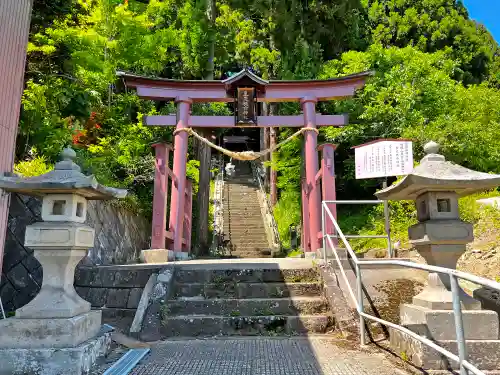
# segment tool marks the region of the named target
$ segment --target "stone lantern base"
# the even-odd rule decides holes
[[[0,375],[23,375],[27,374],[40,375],[59,375],[76,374],[74,375],[88,374],[99,357],[107,355],[110,351],[111,345],[111,333],[100,331],[97,336],[74,347],[56,348],[32,348],[0,349]]]
[[[390,340],[390,345],[395,354],[403,358],[411,363],[415,366],[427,370],[438,370],[459,369],[457,363],[449,360],[436,351],[417,340],[395,329],[389,328]],[[500,367],[500,340],[471,340],[466,340],[466,349],[468,357],[468,361],[473,364],[482,371],[491,371],[496,374]],[[455,354],[458,354],[457,340],[435,340],[437,344]]]
[[[152,264],[156,264],[167,263],[172,261],[181,260],[189,260],[189,252],[184,252],[176,251],[165,249],[145,249],[147,250],[142,250],[140,255],[140,259],[142,263]]]
[[[36,257],[43,267],[43,282],[39,294],[29,303],[16,311],[15,317],[0,320],[0,375],[35,374],[46,375],[87,374],[97,358],[108,353],[110,346],[110,334],[102,332],[101,319],[101,311],[92,311],[90,303],[79,297],[73,286],[75,267],[94,243],[94,230],[84,224],[73,222],[40,222],[27,227],[25,243],[34,249]]]

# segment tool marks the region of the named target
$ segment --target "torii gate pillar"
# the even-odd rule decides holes
[[[308,205],[310,240],[310,251],[314,253],[320,248],[320,240],[319,237],[321,229],[321,200],[320,191],[316,183],[316,176],[319,170],[319,165],[317,149],[317,133],[310,129],[305,136],[305,154],[306,176],[306,193],[308,196]],[[304,124],[306,128],[317,128],[315,106],[318,98],[313,97],[304,97],[301,101],[304,117]],[[306,215],[305,220],[308,220]]]
[[[187,156],[188,150],[188,135],[186,131],[181,131],[175,134],[174,143],[174,152],[173,169],[174,177],[172,181],[172,190],[169,228],[174,234],[174,243],[173,248],[174,252],[178,252],[182,251],[183,228],[185,199],[186,179]],[[177,110],[177,123],[176,130],[184,129],[189,127],[189,119],[192,100],[185,98],[176,98]]]

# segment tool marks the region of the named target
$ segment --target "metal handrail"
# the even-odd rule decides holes
[[[326,213],[333,224],[355,266],[355,272],[357,287],[357,296],[355,296],[344,269],[331,235],[325,233],[323,236],[331,247],[339,267],[340,272],[348,289],[349,294],[355,305],[359,316],[360,334],[361,345],[366,345],[365,319],[371,320],[392,328],[410,336],[435,350],[450,359],[458,363],[460,367],[460,375],[467,375],[469,370],[478,375],[487,375],[467,361],[466,344],[464,333],[462,310],[460,301],[458,279],[466,280],[476,284],[488,287],[492,289],[500,291],[500,283],[488,279],[463,272],[447,268],[398,260],[359,260],[353,250],[325,202],[322,203],[323,219]],[[459,354],[457,355],[443,348],[436,343],[425,337],[421,336],[410,330],[402,326],[371,315],[364,312],[361,268],[364,266],[372,266],[375,265],[393,265],[439,273],[449,275],[451,285],[452,299],[456,330],[456,334]],[[326,265],[326,254],[324,250],[324,260]]]
[[[383,204],[384,206],[384,225],[385,235],[345,235],[346,238],[350,238],[369,239],[386,239],[387,243],[387,251],[389,258],[393,258],[393,252],[391,239],[390,220],[390,212],[389,207],[387,201],[377,200],[326,200],[322,202],[325,204],[365,204],[363,205],[372,204],[372,205]],[[333,234],[332,237],[338,238],[338,235]],[[323,248],[325,248],[325,241],[323,241]]]
[[[251,161],[252,170],[255,177],[259,185],[259,189],[264,196],[264,198],[266,205],[266,209],[271,219],[271,227],[273,239],[273,245],[281,248],[281,241],[278,228],[269,199],[268,199],[260,173],[259,168],[256,161]]]

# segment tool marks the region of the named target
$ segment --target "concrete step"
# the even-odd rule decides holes
[[[218,316],[196,315],[182,315],[184,316],[164,317],[160,331],[164,337],[176,337],[229,336],[242,336],[265,335],[274,336],[278,334],[287,335],[302,335],[312,333],[326,333],[333,325],[333,320],[331,316],[327,315],[299,316]]]
[[[176,273],[176,281],[179,283],[213,283],[236,282],[248,282],[252,283],[267,282],[318,282],[319,278],[318,271],[314,268],[301,268],[297,269],[291,268],[287,269],[271,268],[264,268],[269,265],[264,263],[260,264],[252,263],[247,264],[243,264],[241,269],[236,267],[232,269],[230,264],[226,265],[227,269],[179,269]]]
[[[308,297],[245,299],[214,299],[208,300],[195,297],[182,297],[178,299],[167,301],[165,307],[168,316],[183,315],[211,315],[234,316],[267,316],[276,315],[280,316],[297,315],[310,315],[323,314],[328,311],[328,306],[325,299],[321,297]]]
[[[198,283],[186,284],[177,284],[175,287],[175,297],[201,297],[206,299],[223,298],[229,299],[234,298],[242,299],[259,298],[272,298],[307,297],[312,297],[321,296],[322,290],[322,283],[234,283],[218,283],[202,284]]]

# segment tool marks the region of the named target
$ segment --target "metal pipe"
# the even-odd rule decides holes
[[[1,298],[0,299],[0,308],[2,315],[3,319],[6,319],[6,315],[4,310]]]
[[[390,224],[390,216],[389,203],[386,199],[383,202],[384,210],[385,230],[387,238],[387,249],[389,258],[393,258],[393,253],[392,249]],[[387,188],[387,179],[385,179],[383,183],[383,189]]]
[[[386,239],[389,237],[385,235],[343,235],[347,238],[381,238]],[[338,235],[333,234],[332,237],[337,238],[338,238]]]
[[[326,253],[326,244],[325,233],[326,235],[325,229],[326,225],[325,224],[325,209],[322,205],[322,219],[321,224],[323,237],[322,240],[322,247],[323,259],[325,262],[326,265],[327,256]]]
[[[327,239],[330,243],[330,246],[332,246],[332,252],[333,252],[335,256],[335,260],[336,260],[339,266],[339,270],[348,288],[348,291],[351,298],[357,310],[358,303],[356,297],[349,282],[346,274],[344,270],[336,249],[330,237],[327,237]]]
[[[380,204],[384,202],[385,201],[379,200],[326,200],[322,202],[324,203],[328,203],[343,204]]]
[[[357,260],[360,266],[395,265],[410,268],[418,269],[431,272],[443,273],[444,274],[453,275],[460,279],[467,280],[473,283],[488,287],[496,290],[500,291],[500,283],[488,279],[465,273],[460,271],[449,269],[443,267],[433,266],[425,264],[421,264],[407,261],[395,260],[363,260],[361,261]]]
[[[349,294],[353,300],[359,314],[362,318],[377,322],[406,334],[419,341],[443,355],[459,364],[461,371],[461,375],[467,375],[466,369],[477,375],[484,375],[486,374],[467,361],[463,325],[463,321],[460,303],[459,294],[458,278],[462,279],[500,291],[500,283],[480,277],[447,268],[398,260],[381,260],[373,261],[359,260],[356,256],[333,216],[324,202],[323,203],[324,213],[331,219],[336,229],[355,265],[357,278],[358,290],[358,294],[357,299],[354,295],[353,289],[348,280],[331,238],[336,236],[327,234],[323,236],[331,245],[342,276],[346,283]],[[459,356],[456,355],[441,347],[434,342],[409,330],[409,329],[365,313],[363,311],[362,292],[360,297],[361,267],[371,265],[393,265],[423,270],[433,272],[444,273],[450,275],[453,297],[453,304],[457,334],[457,340],[459,344]],[[364,324],[360,318],[360,334],[364,334]],[[360,337],[362,344],[364,339]]]
[[[452,300],[455,322],[456,335],[459,357],[460,375],[468,375],[468,370],[463,366],[463,361],[467,359],[466,346],[464,334],[463,319],[461,307],[460,295],[459,293],[460,289],[458,283],[457,277],[451,274],[450,275],[450,280],[452,295]]]
[[[356,271],[357,291],[358,305],[359,321],[360,327],[359,325],[360,337],[360,345],[365,347],[366,343],[365,321],[363,315],[364,311],[363,294],[362,284],[361,271],[358,263],[355,266]]]

